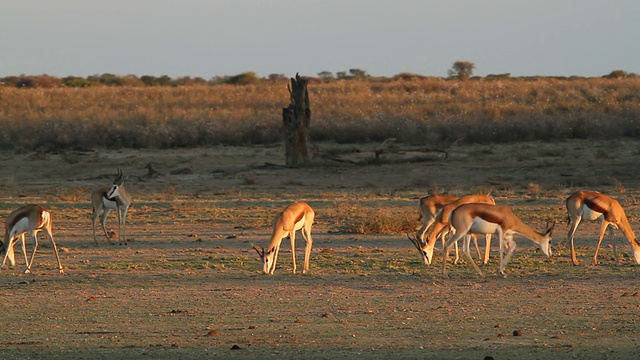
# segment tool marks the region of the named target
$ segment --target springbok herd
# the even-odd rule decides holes
[[[444,195],[433,195],[420,198],[420,212],[423,223],[415,236],[407,235],[422,257],[426,265],[431,265],[435,244],[439,238],[443,244],[443,274],[446,278],[449,248],[456,246],[456,263],[458,259],[458,241],[463,238],[463,252],[469,262],[480,276],[485,276],[471,257],[470,244],[473,237],[478,256],[481,257],[476,235],[485,235],[486,241],[483,263],[488,262],[492,234],[498,236],[500,261],[499,272],[506,277],[505,268],[517,246],[512,236],[519,234],[538,244],[547,257],[551,256],[551,237],[555,223],[550,224],[542,234],[524,223],[507,207],[497,205],[490,195],[476,194],[459,197]],[[577,191],[566,199],[569,225],[568,237],[573,265],[578,265],[574,244],[574,235],[583,219],[592,220],[603,219],[593,260],[597,264],[598,252],[608,226],[620,229],[631,245],[636,264],[640,264],[640,245],[619,202],[609,196],[593,191]],[[1,268],[9,260],[11,266],[15,266],[15,245],[20,238],[26,265],[25,273],[30,273],[38,244],[37,233],[43,230],[53,246],[60,273],[64,272],[53,236],[51,214],[40,205],[31,204],[20,207],[6,217],[4,241],[0,243],[0,257],[4,254]],[[306,243],[303,273],[308,272],[312,246],[311,228],[315,217],[315,211],[305,202],[296,202],[286,207],[276,219],[271,240],[266,248],[253,247],[262,259],[264,274],[274,274],[281,242],[289,236],[293,261],[293,273],[296,273],[295,238],[296,231],[301,230]],[[91,196],[93,211],[92,225],[94,242],[96,243],[96,223],[98,216],[107,240],[111,242],[105,226],[106,219],[111,210],[116,211],[118,221],[120,242],[126,244],[126,215],[133,198],[124,187],[125,178],[120,168],[112,185],[94,191]],[[30,260],[27,255],[25,235],[28,231],[34,244]],[[618,259],[614,242],[613,246],[614,258]]]

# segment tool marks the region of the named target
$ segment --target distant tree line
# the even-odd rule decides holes
[[[210,86],[223,84],[240,85],[250,85],[265,82],[289,81],[288,77],[283,74],[271,74],[261,79],[255,72],[245,72],[236,75],[226,76],[216,76],[207,80],[201,77],[192,77],[188,76],[173,78],[167,75],[158,76],[146,75],[141,76],[131,75],[118,75],[107,73],[99,75],[92,75],[87,77],[69,76],[60,78],[48,75],[29,75],[9,76],[0,78],[0,86],[4,86],[20,88],[55,88],[59,87],[78,88],[107,86],[120,87],[151,87]],[[400,73],[390,78],[382,77],[372,77],[363,69],[353,68],[346,71],[339,71],[335,73],[328,71],[320,71],[316,77],[310,77],[310,81],[330,82],[336,80],[362,80],[366,79],[379,80],[404,80],[431,77],[410,73]],[[481,79],[481,77],[473,76],[473,70],[477,67],[474,63],[467,61],[456,61],[448,71],[446,79],[465,80]],[[614,79],[636,77],[636,74],[620,70],[615,70],[601,77]],[[510,78],[510,73],[490,74],[483,79],[492,80]]]
[[[109,73],[98,75],[92,75],[87,77],[69,76],[60,78],[48,75],[31,75],[9,76],[0,78],[0,86],[5,86],[21,88],[54,88],[58,87],[81,88],[105,86],[124,87],[149,87],[164,86],[168,87],[189,86],[210,86],[223,84],[240,85],[249,85],[264,82],[289,81],[288,77],[283,74],[271,74],[264,78],[259,78],[255,72],[246,72],[235,75],[213,77],[207,80],[201,77],[192,77],[188,76],[173,78],[166,75],[158,76],[144,75],[139,77],[135,75],[128,75],[122,76]],[[365,79],[369,77],[365,70],[351,69],[347,71],[342,71],[335,74],[324,70],[318,74],[318,80],[327,82],[333,80],[356,80]]]

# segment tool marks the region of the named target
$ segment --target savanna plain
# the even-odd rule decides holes
[[[0,151],[1,218],[24,203],[40,203],[50,211],[65,274],[58,273],[52,247],[42,236],[31,274],[23,274],[25,260],[18,251],[15,266],[0,269],[0,296],[3,302],[0,359],[70,358],[77,359],[301,358],[540,359],[555,358],[620,359],[639,358],[640,275],[625,238],[614,232],[620,260],[614,261],[610,241],[605,239],[598,266],[592,263],[599,223],[583,223],[576,236],[580,266],[571,265],[567,244],[564,199],[577,189],[600,190],[620,200],[634,229],[640,232],[640,182],[637,177],[640,142],[628,138],[613,141],[599,140],[536,141],[493,145],[458,144],[445,159],[441,153],[391,147],[376,160],[373,152],[375,145],[316,143],[316,158],[310,167],[286,168],[282,146],[226,146],[157,150],[71,150],[47,153]],[[497,242],[493,243],[490,263],[480,266],[487,277],[481,279],[465,261],[449,265],[449,280],[442,277],[440,248],[436,251],[434,264],[427,268],[406,235],[418,229],[418,198],[441,191],[456,195],[491,192],[498,204],[510,206],[522,220],[541,232],[548,221],[556,221],[552,257],[547,258],[528,239],[516,237],[518,247],[503,278],[498,272]],[[313,232],[313,249],[309,274],[293,274],[289,241],[284,239],[275,275],[261,275],[261,265],[251,245],[267,246],[274,218],[289,202],[305,200],[317,211]],[[109,244],[99,228],[97,245],[92,240],[90,192],[111,183],[119,166],[128,177],[125,185],[134,198],[127,220],[127,245]],[[298,235],[296,255],[301,269],[304,240]],[[107,221],[109,230],[118,232],[114,214]],[[145,166],[150,162],[158,173],[150,176]]]

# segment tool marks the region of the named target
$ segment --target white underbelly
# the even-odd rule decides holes
[[[584,205],[582,207],[582,211],[581,215],[583,219],[591,221],[593,221],[601,217],[603,214],[599,212],[595,211],[591,209],[588,206]]]
[[[11,239],[12,239],[18,235],[29,231],[29,222],[28,218],[24,217],[23,218],[16,222],[13,227],[12,227],[9,235]]]
[[[103,205],[104,207],[109,209],[111,210],[115,210],[116,208],[116,202],[111,200],[109,200],[105,197],[102,198]]]
[[[303,228],[305,223],[306,216],[303,216],[298,222],[294,224],[294,231],[297,231]]]
[[[492,223],[485,220],[479,217],[475,217],[471,226],[470,232],[477,234],[492,234],[496,232],[498,228],[498,224]]]

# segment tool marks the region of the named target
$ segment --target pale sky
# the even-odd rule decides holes
[[[514,76],[601,76],[616,70],[640,73],[640,0],[628,0],[297,0],[3,0],[0,6],[0,77],[15,75],[87,76],[96,74],[194,76],[208,78],[252,71],[263,77],[273,74],[316,76],[321,71],[337,72],[357,68],[375,76],[391,76],[404,72],[433,76],[445,76],[455,61],[470,61],[476,65],[475,75],[510,73]]]

